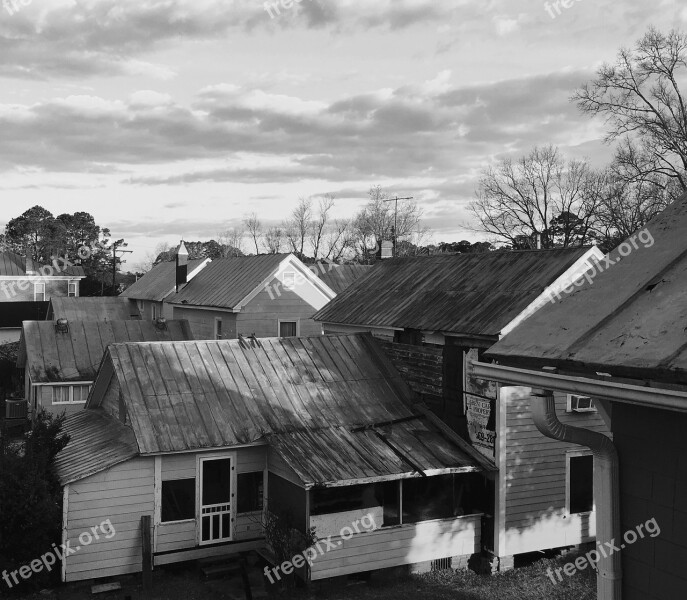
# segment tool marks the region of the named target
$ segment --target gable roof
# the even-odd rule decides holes
[[[371,270],[314,315],[314,320],[333,323],[396,328],[407,328],[459,334],[495,336],[576,262],[590,252],[589,248],[531,251],[511,251],[424,256],[420,257],[387,259],[377,262]]]
[[[80,266],[71,266],[62,268],[59,271],[48,265],[42,265],[34,261],[30,258],[21,256],[11,251],[2,251],[0,254],[0,277],[6,276],[17,277],[25,276],[34,277],[39,277],[44,274],[48,276],[81,277],[85,276],[84,269]],[[26,272],[31,272],[30,276]],[[40,271],[44,268],[44,272]]]
[[[168,303],[178,305],[201,306],[239,310],[244,301],[263,286],[267,285],[285,261],[289,261],[293,267],[299,270],[301,275],[311,282],[330,298],[336,295],[293,254],[268,254],[254,256],[221,258],[213,261],[192,279],[180,292],[169,297]]]
[[[367,273],[373,268],[372,265],[338,265],[331,263],[328,264],[320,263],[313,268],[315,273],[338,295],[351,285],[358,279]]]
[[[118,385],[129,425],[142,455],[236,446],[268,442],[299,475],[305,486],[345,481],[418,475],[418,469],[434,472],[462,472],[494,469],[490,462],[453,433],[439,427],[425,409],[413,404],[414,395],[369,334],[298,338],[264,338],[250,345],[236,340],[125,344],[110,345],[102,366],[103,377],[114,376],[109,385]],[[100,410],[106,387],[91,394],[85,411]],[[315,448],[318,455],[304,453]]]
[[[687,193],[647,224],[641,237],[631,236],[637,248],[629,241],[615,249],[600,266],[605,267],[593,280],[560,300],[543,308],[527,321],[527,327],[514,330],[489,350],[489,355],[505,362],[558,366],[574,370],[609,372],[613,375],[634,378],[650,378],[687,384]],[[621,257],[621,249],[627,256]]]
[[[160,302],[175,291],[176,275],[176,261],[168,261],[157,264],[123,292],[120,297]],[[209,263],[210,259],[201,259],[188,261],[188,275],[190,279],[194,272],[205,263]]]
[[[135,301],[127,298],[101,296],[103,297],[51,297],[46,319],[53,320],[64,318],[70,321],[112,321],[141,320],[141,315]]]
[[[94,381],[107,346],[117,342],[168,341],[193,339],[190,327],[186,320],[167,320],[164,328],[157,327],[154,323],[147,321],[69,321],[69,332],[63,333],[57,332],[55,321],[23,321],[17,365],[22,370],[27,364],[32,383],[52,383],[84,381]]]

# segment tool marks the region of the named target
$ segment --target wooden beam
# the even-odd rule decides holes
[[[149,592],[152,588],[152,576],[153,562],[152,539],[151,531],[152,527],[152,517],[149,515],[142,515],[141,520],[142,550],[142,563],[143,589]]]

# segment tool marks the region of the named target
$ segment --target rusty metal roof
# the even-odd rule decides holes
[[[23,321],[17,365],[22,369],[28,364],[29,374],[33,383],[69,382],[74,381],[93,381],[108,344],[119,342],[167,341],[188,340],[193,339],[190,327],[186,320],[167,320],[163,329],[148,321],[69,321],[69,332],[63,333],[56,331],[56,323],[52,321]]]
[[[138,447],[132,430],[100,410],[85,410],[66,417],[62,431],[70,436],[70,440],[64,450],[58,454],[55,461],[56,472],[62,485],[85,478],[134,457],[138,454]]]
[[[62,267],[62,263],[58,263],[61,267],[59,271],[51,266],[41,264],[34,261],[30,258],[21,256],[11,251],[2,251],[0,254],[0,277],[7,276],[25,276],[34,277],[42,275],[73,277],[84,277],[85,273],[81,266],[70,266]],[[27,271],[32,273],[27,276]],[[44,269],[43,273],[40,269]]]
[[[176,277],[176,261],[166,261],[155,266],[129,287],[119,297],[160,302],[174,292]],[[208,259],[188,260],[188,272],[189,276]]]
[[[49,320],[54,319],[65,318],[71,321],[110,321],[141,320],[141,315],[135,301],[128,298],[104,296],[100,297],[51,297],[47,316]]]
[[[315,320],[333,323],[438,331],[466,335],[496,335],[518,315],[552,283],[591,249],[585,248],[536,251],[510,251],[426,256],[422,257],[387,259],[380,261],[371,270],[314,315]]]
[[[603,269],[591,281],[554,304],[548,304],[527,320],[527,326],[515,329],[489,350],[489,354],[505,363],[558,366],[577,371],[600,371],[631,378],[649,378],[687,384],[687,194],[647,224],[643,231],[647,232],[613,251],[601,265]]]
[[[340,265],[320,263],[314,266],[311,266],[311,270],[335,292],[339,294],[352,285],[358,279],[369,272],[373,267],[370,265]]]
[[[285,254],[270,254],[264,255],[241,257],[232,257],[215,259],[191,280],[180,292],[170,296],[167,301],[172,304],[226,308],[234,308],[269,277],[276,272],[279,266],[289,255]]]
[[[294,338],[264,338],[250,344],[236,340],[123,344],[110,345],[103,368],[111,364],[141,455],[227,447],[263,442],[272,443],[302,477],[305,485],[371,477],[379,478],[418,475],[417,470],[452,472],[493,468],[490,462],[451,432],[444,431],[424,408],[413,404],[413,394],[369,334]],[[104,390],[98,395],[92,393],[85,411],[97,410]],[[388,443],[369,430],[374,425],[386,435]],[[318,455],[302,454],[308,448],[317,450]]]

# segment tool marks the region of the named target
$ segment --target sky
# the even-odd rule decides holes
[[[535,0],[135,0],[0,0],[0,226],[36,204],[56,214],[87,210],[99,224],[129,243],[131,267],[162,242],[211,239],[255,211],[267,225],[286,218],[300,198],[332,194],[336,199],[336,217],[351,216],[365,204],[369,187],[379,185],[390,194],[414,196],[435,242],[482,239],[468,209],[481,170],[505,157],[520,157],[536,145],[556,144],[566,157],[585,158],[598,167],[610,161],[614,149],[603,143],[604,124],[580,113],[569,98],[605,62],[612,62],[621,47],[631,47],[651,25],[660,29],[687,28],[687,5],[676,0],[566,0],[546,3]]]

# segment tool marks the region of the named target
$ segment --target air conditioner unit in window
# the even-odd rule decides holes
[[[593,400],[590,396],[572,395],[568,395],[568,411],[571,412],[583,413],[588,412],[596,412],[596,408]]]

